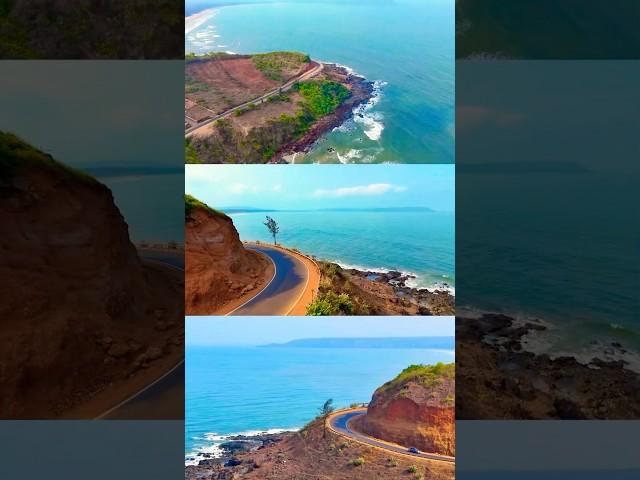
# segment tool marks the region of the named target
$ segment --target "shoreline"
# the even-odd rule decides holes
[[[204,9],[185,17],[185,36],[202,25],[208,20],[217,14],[217,12],[220,6],[210,7]]]
[[[459,392],[457,416],[461,419],[640,419],[640,375],[632,369],[627,361],[606,356],[602,358],[593,357],[586,363],[581,362],[578,354],[566,352],[552,355],[527,351],[527,338],[549,332],[549,324],[538,319],[517,317],[496,313],[475,312],[476,316],[459,313],[456,322],[456,341],[460,353],[457,357]],[[628,353],[628,349],[618,342],[613,342],[605,348],[611,352]]]
[[[302,137],[280,148],[270,160],[269,163],[295,163],[297,155],[305,155],[312,151],[326,134],[343,125],[349,120],[358,115],[363,116],[363,112],[357,112],[379,96],[380,89],[376,86],[376,82],[367,79],[363,76],[357,74],[349,67],[331,62],[321,62],[325,69],[344,77],[343,82],[350,86],[351,96],[333,112],[318,119]]]

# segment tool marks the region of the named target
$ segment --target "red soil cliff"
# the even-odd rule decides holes
[[[0,132],[0,220],[2,234],[0,240],[0,290],[3,294],[0,309],[0,412],[1,418],[51,418],[80,403],[119,379],[135,374],[132,363],[150,347],[156,360],[173,348],[173,334],[181,335],[180,281],[159,268],[144,266],[128,236],[128,227],[114,203],[110,190],[93,178],[58,163],[50,156],[31,147],[13,135]],[[165,322],[162,332],[155,329],[155,323],[161,320]]]
[[[412,366],[406,369],[395,379],[377,389],[368,407],[367,414],[355,420],[354,427],[358,430],[371,436],[409,447],[415,447],[424,452],[436,453],[455,456],[455,410],[454,406],[455,390],[455,371],[454,364],[438,364],[433,366]]]
[[[186,196],[186,277],[185,300],[187,314],[196,315],[214,314],[234,302],[263,287],[271,277],[268,273],[273,271],[272,265],[268,259],[258,253],[244,248],[231,219],[224,214],[208,207],[192,197]]]

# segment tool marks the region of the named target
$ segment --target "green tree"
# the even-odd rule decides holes
[[[264,222],[264,224],[268,229],[272,236],[273,236],[274,244],[275,245],[277,244],[276,241],[277,234],[279,233],[279,227],[277,223],[272,217],[268,216],[266,216],[266,222]]]
[[[323,426],[324,430],[323,433],[323,437],[326,437],[326,421],[329,416],[335,409],[333,405],[333,399],[329,399],[324,402],[323,406],[319,409],[319,418],[321,418],[323,422]]]

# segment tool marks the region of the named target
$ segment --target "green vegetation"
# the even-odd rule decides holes
[[[408,473],[412,473],[414,474],[418,472],[418,470],[417,466],[413,465],[412,465],[407,469]]]
[[[202,91],[208,91],[210,87],[205,83],[200,81],[189,75],[185,75],[185,94],[190,94]]]
[[[252,59],[255,66],[259,70],[268,78],[275,81],[284,81],[284,70],[294,71],[304,64],[311,61],[308,55],[296,52],[277,51],[279,52],[273,52],[253,55]]]
[[[198,157],[197,153],[191,142],[191,138],[185,138],[185,162],[188,164],[195,164],[202,163]]]
[[[433,388],[442,384],[445,379],[455,379],[455,364],[438,362],[434,365],[412,365],[403,370],[396,378],[386,383],[378,389],[382,392],[389,391],[398,391],[402,389],[407,382],[413,381],[427,388]]]
[[[318,419],[322,420],[323,424],[323,437],[326,437],[327,428],[326,421],[329,416],[335,409],[333,405],[333,399],[329,399],[324,402],[323,406],[319,410],[319,414],[317,418]]]
[[[236,55],[225,52],[210,52],[206,54],[202,54],[198,55],[194,53],[189,53],[185,54],[185,61],[188,63],[192,61],[205,60],[216,59],[220,59],[232,57]]]
[[[313,316],[346,315],[350,315],[354,313],[354,306],[348,294],[344,293],[338,294],[332,291],[326,291],[328,292],[319,293],[315,300],[307,307],[306,314]]]
[[[315,117],[320,117],[330,114],[350,96],[350,90],[341,84],[333,81],[322,80],[320,81],[306,81],[295,84],[294,89],[298,91],[303,97],[306,105]]]
[[[200,208],[204,210],[213,216],[217,216],[226,217],[224,213],[214,209],[209,206],[203,202],[188,194],[184,194],[185,204],[185,219],[189,218],[191,214],[196,208]]]
[[[45,153],[26,143],[16,135],[6,132],[0,131],[0,184],[8,184],[11,180],[17,168],[22,165],[36,165],[40,167],[45,167],[62,171],[82,181],[93,183],[98,183],[93,177],[86,173],[75,169],[57,161],[49,154]]]
[[[279,232],[279,227],[277,223],[272,217],[268,216],[266,216],[266,220],[263,224],[266,226],[270,233],[273,237],[274,245],[276,245],[277,244],[276,239]]]
[[[357,457],[359,458],[353,459],[350,463],[351,466],[358,467],[364,465],[365,461],[366,460],[362,457]]]

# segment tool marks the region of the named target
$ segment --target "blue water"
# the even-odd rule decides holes
[[[419,287],[428,287],[445,282],[451,286],[455,286],[455,221],[453,212],[407,212],[343,211],[337,212],[300,211],[296,212],[268,212],[280,225],[278,242],[324,260],[333,261],[345,266],[366,269],[397,270],[414,274],[418,277],[412,284]],[[242,240],[258,240],[271,243],[270,234],[264,225],[265,213],[244,213],[230,215]]]
[[[552,323],[556,330],[545,336],[551,351],[589,352],[600,348],[591,343],[597,340],[601,345],[619,341],[629,350],[640,352],[640,337],[638,284],[640,265],[637,260],[640,231],[636,198],[637,176],[586,172],[577,174],[496,175],[471,175],[459,173],[457,189],[466,193],[457,198],[458,263],[458,305],[511,314],[533,315]]]
[[[328,135],[304,161],[369,163],[376,162],[421,163],[454,163],[454,0],[400,0],[392,2],[345,0],[338,2],[287,2],[226,6],[217,9],[211,18],[187,33],[185,41],[187,52],[230,51],[236,53],[250,53],[280,50],[294,50],[309,53],[313,59],[346,65],[370,80],[379,82],[380,96],[364,113]],[[215,6],[220,2],[187,3],[187,10],[191,13],[206,5]],[[336,152],[327,151],[331,146]]]
[[[183,243],[184,233],[184,184],[183,175],[170,174],[172,175],[145,175],[125,177],[107,177],[98,179],[111,189],[116,203],[129,227],[129,233],[132,241],[137,242],[145,241],[162,243],[172,241]]]
[[[327,399],[332,398],[336,407],[344,407],[354,403],[368,402],[375,389],[394,377],[409,365],[419,363],[450,362],[454,360],[453,352],[410,349],[293,348],[225,347],[189,346],[186,351],[186,453],[207,450],[223,441],[225,436],[233,433],[263,431],[274,429],[293,429],[302,427],[316,416],[319,408]]]

